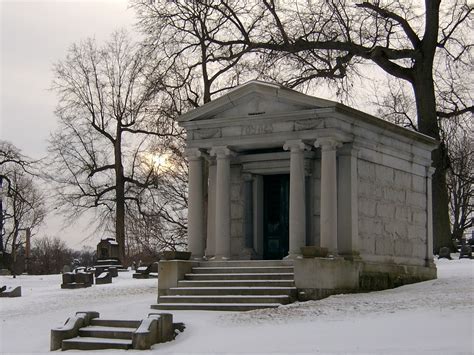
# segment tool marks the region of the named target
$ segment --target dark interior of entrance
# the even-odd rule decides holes
[[[289,175],[268,175],[264,177],[264,206],[263,224],[264,236],[263,259],[281,259],[288,255],[289,245]]]

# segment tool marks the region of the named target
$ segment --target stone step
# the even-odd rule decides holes
[[[294,273],[225,273],[219,274],[215,273],[203,274],[197,274],[191,273],[185,275],[185,280],[271,280],[275,279],[282,280],[294,280]]]
[[[234,260],[230,261],[201,261],[199,264],[200,267],[241,267],[243,266],[256,267],[269,266],[267,267],[282,266],[293,266],[293,260]]]
[[[138,320],[117,320],[109,319],[93,318],[95,319],[91,319],[90,324],[92,326],[114,327],[133,328],[138,328],[142,322]]]
[[[122,327],[95,326],[88,326],[80,329],[79,332],[79,336],[82,337],[104,338],[125,339],[132,339],[133,335],[137,328],[135,327],[130,328]]]
[[[288,295],[291,297],[296,297],[296,287],[178,287],[174,288],[169,288],[167,296],[174,295]]]
[[[207,266],[203,267],[199,266],[200,267],[192,267],[192,274],[205,274],[214,273],[218,274],[237,273],[293,273],[294,270],[292,266],[234,266],[219,266],[221,267],[213,266]]]
[[[152,309],[167,310],[195,310],[199,311],[203,310],[210,311],[246,311],[265,308],[277,308],[282,304],[276,303],[270,303],[266,304],[258,303],[160,303],[158,304],[152,305]]]
[[[204,295],[177,295],[173,296],[159,296],[160,303],[222,303],[232,304],[241,303],[250,303],[254,304],[259,303],[276,303],[285,304],[289,303],[290,299],[288,295],[218,295],[212,295],[208,296]]]
[[[120,349],[127,350],[132,348],[132,340],[128,339],[113,339],[107,338],[85,337],[74,337],[76,338],[67,339],[62,341],[62,350],[92,350],[115,349]]]
[[[178,287],[290,287],[294,286],[294,280],[179,280],[178,283]]]

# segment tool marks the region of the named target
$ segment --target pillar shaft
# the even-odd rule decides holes
[[[207,257],[213,257],[215,254],[215,231],[216,227],[215,222],[216,218],[215,214],[216,210],[215,206],[216,202],[216,165],[213,161],[209,166],[209,172],[208,195],[208,200],[207,223],[207,231],[206,254]]]
[[[197,149],[188,149],[186,152],[188,157],[189,165],[189,182],[188,186],[189,190],[188,197],[188,249],[191,253],[191,258],[202,258],[204,254],[204,233],[203,188],[203,168],[202,153]]]
[[[337,180],[336,149],[339,144],[335,139],[329,138],[320,138],[314,145],[321,147],[321,190],[320,227],[320,246],[323,247],[328,248],[330,254],[334,255],[337,254]]]
[[[435,169],[431,167],[426,167],[426,211],[427,215],[426,222],[426,255],[425,259],[426,263],[426,266],[434,266],[433,255],[433,220],[432,197],[432,176],[435,170]]]
[[[300,140],[293,140],[285,142],[284,149],[286,150],[290,150],[290,185],[289,208],[289,253],[288,258],[294,258],[302,254],[300,248],[306,244],[306,209],[304,156],[304,150],[308,147]]]
[[[230,158],[232,151],[224,146],[219,147],[215,147],[211,149],[211,155],[216,155],[216,180],[215,225],[215,259],[226,259],[230,258],[230,191]]]

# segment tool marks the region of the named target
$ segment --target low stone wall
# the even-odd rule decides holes
[[[195,261],[185,260],[162,260],[159,262],[158,283],[158,301],[160,296],[167,295],[169,289],[178,286],[178,280],[183,280],[186,273],[191,273],[193,267],[198,266],[199,262]]]
[[[436,267],[434,265],[428,266],[420,266],[366,262],[358,260],[351,261],[340,258],[306,258],[295,260],[294,264],[295,280],[295,285],[298,290],[298,301],[316,300],[324,298],[334,294],[374,291],[398,287],[407,284],[435,279],[437,275]]]

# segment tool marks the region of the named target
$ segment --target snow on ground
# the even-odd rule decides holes
[[[151,353],[164,354],[243,354],[470,354],[474,354],[474,260],[437,260],[439,279],[379,292],[333,296],[323,300],[292,304],[274,309],[238,313],[229,312],[173,311],[175,321],[186,323],[186,330],[172,342],[154,345]],[[66,319],[77,311],[90,310],[98,311],[105,318],[142,319],[151,311],[149,306],[156,302],[156,279],[140,280],[132,279],[131,273],[120,273],[119,277],[113,280],[113,284],[93,286],[87,289],[69,290],[60,289],[61,275],[38,276],[0,277],[0,285],[21,285],[23,296],[19,298],[0,298],[0,354],[14,354],[48,353],[50,329],[62,325]],[[107,353],[125,353],[122,351],[101,351]]]

